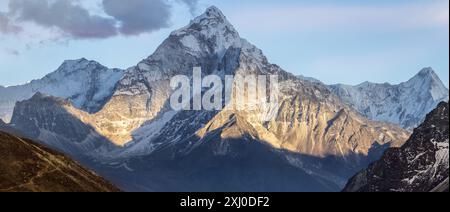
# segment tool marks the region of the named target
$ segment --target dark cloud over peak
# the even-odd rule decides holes
[[[196,11],[198,0],[96,0],[100,7],[100,15],[94,14],[86,8],[82,6],[82,2],[88,0],[9,0],[9,11],[5,13],[0,13],[0,33],[4,34],[9,33],[19,33],[22,29],[21,25],[26,22],[31,22],[48,29],[55,30],[64,38],[79,39],[100,39],[107,38],[119,35],[138,35],[144,33],[148,33],[169,27],[172,9],[172,4],[175,2],[185,4],[193,14]],[[21,24],[16,26],[13,22],[19,24]]]
[[[87,38],[104,38],[113,36],[118,33],[115,27],[116,21],[113,19],[90,14],[88,10],[78,5],[74,4],[74,1],[60,0],[55,0],[51,1],[47,0],[12,0],[9,4],[10,13],[16,17],[20,21],[29,21],[45,27],[55,28],[61,31],[65,34],[71,37],[80,39]]]
[[[103,0],[103,7],[106,13],[111,16],[115,18],[120,23],[119,29],[122,34],[129,35],[134,35],[143,33],[150,32],[164,28],[169,26],[170,17],[171,15],[170,6],[166,0],[126,0],[128,1],[120,0]]]

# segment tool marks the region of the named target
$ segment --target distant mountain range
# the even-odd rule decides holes
[[[416,129],[410,139],[400,148],[392,148],[388,149],[381,159],[373,164],[367,169],[362,171],[352,178],[343,191],[354,192],[412,192],[449,191],[448,183],[449,173],[449,107],[448,103],[440,103],[437,108],[427,115],[425,122]]]
[[[348,86],[328,86],[310,78],[297,77],[270,63],[261,50],[241,37],[218,8],[212,7],[184,27],[171,33],[153,54],[128,70],[109,69],[93,61],[84,60],[66,61],[57,71],[29,84],[14,87],[0,88],[0,112],[10,127],[39,142],[69,155],[116,184],[125,191],[340,191],[351,176],[380,158],[386,149],[403,145],[411,133],[394,124],[399,124],[408,129],[423,120],[425,114],[445,92],[434,77],[424,76],[400,86],[385,86],[384,90],[369,87],[355,88]],[[259,108],[254,111],[229,110],[217,111],[173,111],[168,104],[172,91],[169,81],[173,76],[182,74],[191,77],[193,67],[201,67],[204,75],[214,74],[223,77],[229,75],[254,76],[267,74],[278,75],[280,82],[280,108]],[[389,117],[391,123],[379,122],[382,117]],[[275,115],[269,120],[262,119],[269,113]],[[403,92],[407,92],[409,99],[403,98]],[[396,108],[395,113],[391,113],[391,107]],[[360,96],[368,99],[357,101]]]
[[[431,68],[425,68],[410,80],[399,85],[381,84],[366,82],[356,86],[340,85],[332,85],[328,87],[345,102],[370,119],[379,121],[383,121],[391,123],[398,124],[404,128],[412,130],[424,121],[426,115],[430,112],[442,101],[448,101],[449,97],[449,91]]]
[[[440,102],[444,101],[448,102],[449,98],[449,91],[437,75],[432,68],[425,68],[407,82],[401,83],[397,85],[392,85],[388,83],[383,84],[367,82],[354,86],[341,84],[331,85],[326,85],[319,80],[314,78],[302,76],[296,76],[300,79],[327,86],[333,92],[344,102],[356,110],[369,119],[396,124],[408,130],[412,130],[424,121],[426,115],[434,109]]]

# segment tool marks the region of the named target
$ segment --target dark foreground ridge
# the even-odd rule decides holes
[[[116,187],[92,172],[85,169],[75,162],[63,155],[40,145],[30,140],[22,138],[0,131],[0,192],[95,192],[115,192],[119,191]]]
[[[437,108],[427,115],[425,122],[420,125],[414,132],[410,139],[400,148],[392,148],[388,150],[380,160],[358,174],[351,179],[344,190],[347,192],[440,192],[449,191],[448,183],[449,171],[449,107],[449,103],[441,102]]]

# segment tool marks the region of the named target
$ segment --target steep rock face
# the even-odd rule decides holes
[[[114,147],[108,139],[99,134],[96,130],[89,122],[93,122],[91,116],[87,113],[74,108],[68,100],[45,95],[38,92],[31,99],[19,102],[16,105],[11,123],[12,127],[24,133],[28,137],[38,140],[51,147],[59,150],[73,156],[88,155],[94,152],[103,151],[108,151]]]
[[[261,50],[240,37],[222,13],[216,7],[211,7],[187,26],[172,33],[152,55],[127,71],[123,78],[118,82],[114,94],[101,110],[94,114],[84,113],[69,105],[64,106],[69,115],[91,126],[98,134],[123,148],[104,154],[97,154],[96,169],[126,190],[172,191],[177,189],[185,191],[199,191],[216,190],[239,191],[247,189],[251,191],[336,191],[343,187],[348,177],[377,158],[387,146],[399,146],[408,138],[408,133],[397,127],[367,120],[344,103],[323,85],[298,79],[267,60]],[[172,92],[169,86],[170,77],[180,74],[191,76],[195,66],[202,67],[203,74],[230,75],[239,75],[243,76],[268,74],[279,75],[280,85],[280,107],[260,108],[250,111],[234,110],[212,111],[172,111],[167,103]],[[53,119],[39,119],[38,125],[48,129]],[[268,121],[263,118],[269,114],[275,115]],[[50,112],[48,118],[58,115]],[[28,116],[24,112],[23,121]],[[34,118],[27,123],[33,124]],[[51,129],[52,133],[59,129]]]
[[[39,92],[70,100],[75,107],[90,113],[94,113],[101,109],[111,96],[117,82],[123,75],[124,70],[114,69],[109,69],[94,61],[89,61],[83,58],[79,60],[69,60],[64,62],[56,71],[51,73],[39,80],[35,80],[29,83],[23,85],[4,88],[0,88],[0,118],[7,122],[10,122],[14,107],[16,102],[31,98],[35,93]]]
[[[226,74],[240,75],[244,76],[262,74],[280,74],[280,80],[295,80],[295,77],[287,73],[277,66],[268,63],[267,59],[259,49],[242,39],[225,17],[217,8],[212,7],[185,27],[172,33],[170,37],[163,43],[153,55],[140,63],[133,69],[128,71],[124,78],[119,82],[119,86],[111,100],[105,108],[105,114],[110,114],[115,117],[118,113],[123,117],[130,117],[137,120],[136,129],[146,122],[152,121],[159,114],[167,112],[167,100],[172,92],[160,92],[169,90],[168,81],[171,77],[178,74],[191,75],[193,66],[201,66],[204,75],[215,74],[222,76]],[[316,96],[311,92],[323,93],[332,96],[324,87],[316,88],[320,86],[304,83],[298,88],[304,90],[310,89],[309,93],[301,93],[297,95]],[[128,139],[118,141],[122,143],[134,140],[129,136]],[[315,102],[327,101],[326,96]],[[122,126],[117,126],[110,129],[118,130]],[[129,105],[125,109],[121,106],[125,104]],[[339,101],[334,99],[331,105]],[[160,93],[156,98],[155,93]],[[343,107],[342,104],[335,107]],[[109,110],[115,112],[107,112]]]
[[[369,119],[388,122],[397,124],[407,129],[412,129],[418,126],[424,119],[426,115],[438,105],[442,101],[448,101],[449,91],[431,68],[425,68],[413,78],[406,82],[396,85],[371,83],[367,82],[356,86],[340,85],[333,85],[329,86],[330,90],[337,94],[343,101],[347,103]]]
[[[410,139],[400,148],[391,148],[384,154],[381,160],[376,162],[352,178],[348,183],[344,190],[345,191],[353,192],[357,191],[362,192],[413,192],[448,191],[449,163],[449,107],[448,103],[440,103],[437,108],[427,115],[425,122],[420,125],[414,132]]]
[[[410,136],[407,132],[395,126],[369,121],[347,106],[323,85],[301,80],[270,63],[260,50],[246,41],[237,37],[237,33],[231,33],[220,27],[213,32],[225,33],[214,37],[213,47],[221,46],[219,41],[231,34],[234,39],[222,55],[220,50],[207,51],[202,48],[194,54],[196,58],[203,54],[208,55],[207,63],[198,60],[205,74],[215,73],[220,76],[227,74],[246,76],[252,75],[271,74],[279,75],[280,83],[280,108],[259,108],[254,111],[225,110],[221,111],[187,111],[175,112],[163,107],[155,117],[151,118],[140,128],[133,132],[133,141],[117,153],[119,158],[111,158],[111,164],[116,164],[111,173],[122,172],[115,182],[130,189],[138,189],[163,191],[179,188],[188,191],[201,191],[207,188],[214,190],[238,190],[248,188],[253,191],[274,190],[304,191],[311,190],[335,190],[343,187],[348,177],[380,156],[388,145],[399,146]],[[217,17],[225,18],[223,15],[209,17],[208,14],[221,14],[217,8],[210,8],[205,14],[196,19],[188,26],[174,33],[155,53],[161,59],[153,60],[156,56],[152,56],[142,65],[126,75],[113,99],[124,95],[133,96],[151,95],[147,88],[155,82],[160,82],[174,74],[185,74],[189,75],[195,63],[183,61],[173,63],[167,58],[177,58],[172,52],[183,52],[189,58],[190,53],[179,46],[168,48],[167,44],[178,43],[178,35],[187,35],[193,33],[197,41],[202,39],[202,35],[209,35],[216,22],[228,24],[226,20],[217,21]],[[301,173],[314,178],[302,177],[299,181],[309,182],[314,189],[299,183],[289,189],[274,181],[282,179],[283,173],[273,174],[271,182],[275,187],[265,187],[258,183],[251,188],[250,178],[241,175],[236,171],[217,179],[243,179],[231,182],[225,186],[214,187],[213,178],[203,181],[198,181],[193,179],[206,179],[213,174],[214,164],[229,168],[235,166],[235,170],[249,169],[249,172],[258,171],[254,167],[262,166],[257,161],[265,161],[264,157],[279,158],[273,163],[268,163],[264,170],[276,171],[278,167],[286,173],[283,179],[293,179]],[[234,162],[244,158],[249,159],[247,169]],[[124,176],[138,175],[133,183],[121,181]],[[267,155],[243,151],[252,148],[260,149]],[[269,112],[275,114],[271,120],[267,121],[262,118]],[[254,177],[260,181],[270,180],[254,174]],[[182,65],[181,69],[164,68]],[[173,178],[162,179],[162,176],[173,176]],[[177,168],[179,163],[184,164],[182,169]],[[182,178],[194,180],[188,182]],[[224,29],[232,29],[231,25]],[[174,73],[173,70],[183,70]]]
[[[132,140],[132,132],[138,129],[144,123],[155,118],[162,111],[168,111],[167,101],[171,93],[169,82],[170,78],[180,74],[190,76],[194,67],[202,67],[203,74],[208,75],[219,69],[218,66],[227,50],[233,47],[240,47],[242,41],[239,35],[233,27],[226,19],[224,15],[216,8],[210,8],[205,13],[194,20],[186,27],[172,33],[158,48],[151,56],[141,62],[135,67],[128,70],[123,79],[119,81],[118,86],[111,100],[101,112],[102,119],[112,121],[104,124],[109,128],[108,134],[115,134],[113,139],[115,143],[123,145]],[[123,119],[127,120],[126,128],[120,123]]]
[[[6,123],[2,120],[0,118],[0,131],[1,131],[12,134],[23,137],[25,137],[23,133]]]
[[[17,137],[0,131],[0,191],[5,192],[99,192],[115,192],[119,191],[116,187],[92,172],[88,171],[75,162],[61,154],[35,143],[30,140]]]

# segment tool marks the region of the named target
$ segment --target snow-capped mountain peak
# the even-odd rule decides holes
[[[215,6],[210,6],[212,7],[207,8],[204,14],[202,15],[205,16],[219,19],[226,20],[226,17],[225,16],[220,9]],[[201,15],[200,17],[202,17]]]
[[[432,68],[424,68],[415,76],[406,82],[396,85],[392,85],[388,83],[381,84],[366,82],[356,86],[340,85],[332,85],[328,87],[345,102],[356,109],[362,114],[371,119],[379,121],[383,121],[398,124],[407,129],[412,129],[422,122],[427,114],[437,106],[437,104],[443,101],[448,101],[449,96],[449,92]]]
[[[197,17],[187,26],[173,32],[171,35],[179,38],[182,44],[193,51],[196,52],[202,51],[202,45],[206,42],[216,45],[210,45],[207,49],[217,54],[223,55],[228,48],[232,46],[238,47],[241,46],[242,42],[239,34],[232,25],[218,8],[213,6],[206,10],[203,14]]]
[[[71,73],[79,71],[91,71],[89,70],[98,71],[107,70],[108,68],[95,61],[91,60],[88,60],[84,58],[80,58],[82,59],[70,60],[65,60],[59,67],[56,71],[48,75],[51,75],[57,73],[71,74]]]
[[[95,61],[93,61],[84,58],[75,60],[67,60],[55,71],[38,80],[34,80],[29,83],[23,85],[4,88],[0,88],[0,117],[9,122],[16,102],[28,99],[38,92],[47,94],[58,97],[69,99],[76,107],[92,113],[98,111],[112,94],[117,82],[122,78],[124,71],[117,69],[109,69]]]
[[[440,79],[432,68],[428,67],[423,69],[415,76],[404,84],[405,87],[414,88],[418,91],[423,91],[428,92],[429,95],[431,95],[432,99],[438,102],[443,101],[448,101],[448,90]]]
[[[122,75],[124,71],[125,70],[117,69],[111,69],[103,65],[98,62],[93,60],[89,60],[85,58],[81,58],[81,59],[70,60],[66,60],[60,65],[56,71],[52,72],[44,77],[45,78],[58,78],[59,80],[66,76],[71,75],[95,74],[102,74],[108,72],[112,72],[112,75],[117,74]]]
[[[420,82],[434,82],[443,84],[442,83],[442,82],[435,72],[431,67],[426,67],[428,68],[424,68],[406,83],[410,83],[409,84]]]
[[[193,20],[190,23],[190,24],[180,29],[173,32],[172,35],[177,35],[180,33],[186,32],[188,29],[193,30],[195,29],[199,31],[204,30],[208,28],[213,30],[213,28],[218,29],[219,24],[230,27],[237,33],[233,26],[232,25],[218,8],[214,6],[213,6],[209,8],[203,13],[203,14],[197,17]]]
[[[222,60],[228,50],[233,49],[240,49],[249,46],[240,36],[233,26],[217,7],[210,7],[201,15],[197,17],[184,27],[171,33],[169,37],[147,58],[141,61],[134,67],[130,68],[120,82],[114,95],[149,95],[149,87],[152,87],[153,82],[169,79],[176,75],[191,75],[193,66],[201,66],[204,71],[212,72],[217,70],[217,66]]]
[[[434,70],[432,69],[434,68],[428,67],[424,68],[417,74],[418,78],[419,76],[421,77],[425,77],[430,76],[435,77],[437,76]]]

